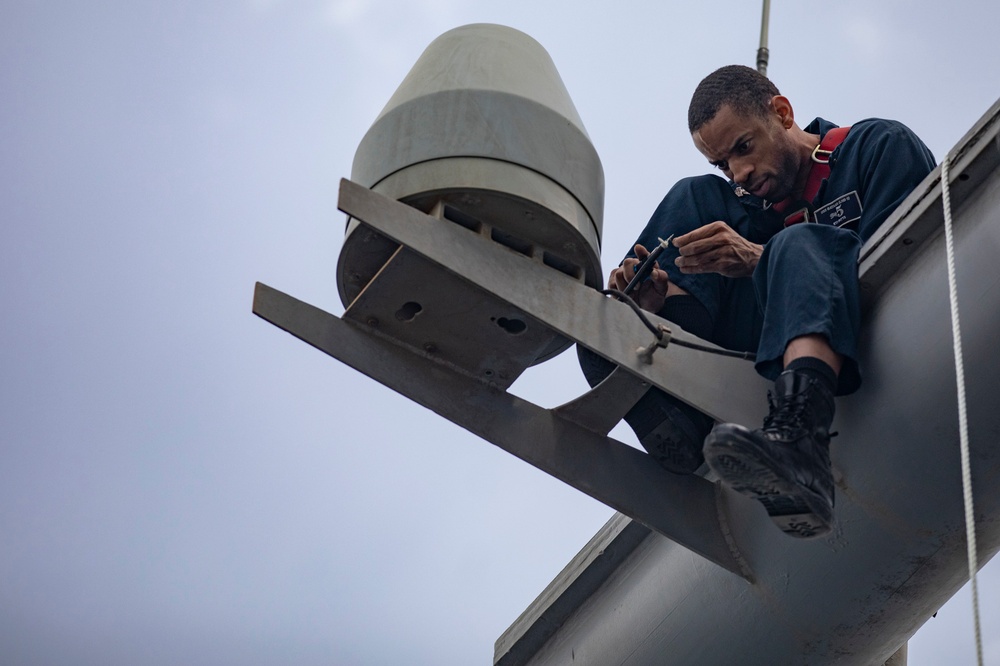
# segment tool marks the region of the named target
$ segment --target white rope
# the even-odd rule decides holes
[[[977,580],[978,561],[975,528],[968,432],[967,408],[965,390],[964,369],[959,318],[950,196],[949,173],[949,163],[947,155],[941,165],[941,181],[944,216],[947,260],[953,339],[957,386],[962,474],[965,510],[969,576],[971,585],[977,664],[983,666],[983,658]]]

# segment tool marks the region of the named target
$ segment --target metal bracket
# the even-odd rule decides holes
[[[640,359],[645,365],[651,365],[653,362],[653,353],[660,348],[666,348],[670,341],[672,333],[671,328],[661,324],[657,326],[660,336],[648,345],[640,348],[636,351]]]
[[[700,477],[671,474],[642,452],[572,420],[574,408],[544,409],[426,355],[419,355],[370,328],[346,321],[258,282],[255,292],[253,310],[258,316],[512,454],[606,504],[739,576],[745,576],[721,532],[715,511],[714,484]]]
[[[735,556],[719,522],[715,484],[701,477],[668,473],[646,454],[606,435],[653,384],[721,420],[755,423],[763,416],[764,383],[747,362],[667,343],[674,340],[702,341],[654,316],[649,318],[665,332],[663,338],[636,354],[636,342],[648,338],[649,330],[625,304],[604,297],[600,292],[456,224],[428,215],[346,180],[341,182],[340,210],[446,271],[525,313],[556,333],[585,346],[619,366],[606,380],[582,397],[554,409],[545,409],[507,393],[505,384],[443,358],[360,319],[342,319],[259,283],[255,292],[254,313],[357,370],[739,576],[750,576]]]
[[[639,341],[648,340],[649,331],[626,304],[602,296],[598,291],[458,225],[437,219],[343,178],[340,189],[339,209],[394,241],[513,306],[562,335],[591,350],[643,380],[692,405],[720,421],[757,425],[766,413],[767,384],[746,361],[672,344],[659,354],[654,364],[644,364],[635,351]],[[648,312],[649,321],[672,328],[671,340],[686,341],[712,348],[711,344]]]
[[[624,416],[650,388],[650,384],[619,368],[615,368],[604,380],[590,391],[576,399],[553,410],[561,416],[595,432],[606,435],[622,420]]]

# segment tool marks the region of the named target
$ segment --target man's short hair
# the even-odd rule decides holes
[[[697,87],[692,97],[688,113],[689,130],[692,134],[715,117],[721,107],[728,104],[736,113],[746,116],[755,115],[764,118],[770,109],[770,99],[780,94],[777,87],[765,76],[752,68],[740,65],[730,65],[721,68],[704,78]]]

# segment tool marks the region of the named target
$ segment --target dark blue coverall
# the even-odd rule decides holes
[[[844,359],[836,394],[851,394],[861,383],[856,357],[861,315],[857,260],[862,245],[936,165],[931,152],[913,132],[896,121],[869,119],[853,124],[845,140],[830,155],[831,171],[811,205],[824,218],[857,219],[842,228],[822,221],[784,226],[785,213],[776,212],[759,199],[714,174],[683,179],[667,193],[636,242],[651,250],[662,237],[679,236],[717,220],[724,221],[750,242],[764,245],[764,251],[751,278],[731,278],[716,274],[683,274],[674,264],[676,250],[667,249],[658,261],[672,282],[693,295],[707,310],[712,323],[708,340],[729,349],[757,352],[756,370],[766,378],[775,379],[783,369],[784,350],[792,339],[809,334],[822,334]],[[818,118],[803,130],[822,136],[836,125]],[[835,209],[844,200],[847,214]]]

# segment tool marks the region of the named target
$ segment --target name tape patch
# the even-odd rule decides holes
[[[856,222],[860,219],[863,208],[859,195],[856,190],[841,196],[827,204],[815,210],[814,218],[817,223],[826,224],[842,227]]]

